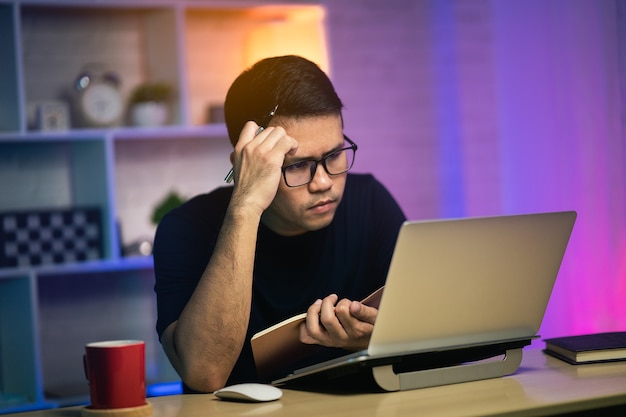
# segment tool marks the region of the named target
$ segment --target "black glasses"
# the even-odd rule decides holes
[[[286,185],[289,187],[297,187],[305,185],[311,182],[315,175],[318,164],[322,165],[327,173],[331,176],[343,174],[350,170],[354,162],[357,145],[345,135],[343,135],[344,140],[349,143],[350,146],[331,152],[319,160],[302,160],[286,166],[282,168],[283,177]]]

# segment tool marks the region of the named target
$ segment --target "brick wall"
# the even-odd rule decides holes
[[[361,1],[328,2],[328,27],[333,79],[345,103],[346,130],[360,145],[357,170],[372,172],[393,192],[409,218],[428,218],[498,211],[499,189],[497,166],[488,162],[495,160],[498,151],[495,121],[492,58],[490,1],[442,2],[399,0],[385,1],[365,0]]]

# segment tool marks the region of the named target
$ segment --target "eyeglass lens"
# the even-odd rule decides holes
[[[339,150],[328,155],[318,161],[312,160],[305,160],[290,165],[284,168],[284,175],[285,181],[288,186],[293,187],[304,185],[312,181],[316,171],[318,164],[321,164],[329,175],[338,175],[346,172],[351,168],[354,161],[355,152],[353,148],[347,148]]]

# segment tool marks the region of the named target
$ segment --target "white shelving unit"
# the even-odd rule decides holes
[[[270,2],[265,1],[85,0],[0,0],[0,212],[61,209],[85,206],[99,207],[102,216],[103,258],[99,261],[14,268],[0,267],[0,414],[83,402],[88,399],[88,388],[81,365],[85,342],[117,338],[140,338],[146,341],[147,380],[150,385],[178,379],[163,354],[154,329],[156,315],[151,257],[124,257],[124,248],[139,240],[151,239],[155,228],[149,221],[154,206],[172,190],[188,198],[219,186],[230,167],[228,157],[231,150],[224,125],[207,120],[210,107],[221,103],[231,82],[247,65],[246,51],[252,34],[264,28],[293,30],[293,19],[314,27],[323,27],[324,10],[310,1]],[[116,72],[121,78],[121,93],[126,101],[134,86],[145,81],[168,81],[175,89],[169,125],[156,128],[132,127],[126,121],[106,128],[90,128],[78,124],[73,111],[70,129],[59,131],[41,131],[31,128],[29,109],[33,103],[52,100],[65,102],[72,110],[74,81],[85,64],[96,63]]]

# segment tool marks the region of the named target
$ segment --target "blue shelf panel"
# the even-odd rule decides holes
[[[41,375],[38,366],[38,343],[34,324],[36,319],[32,302],[34,287],[33,277],[27,275],[0,279],[0,402],[0,410],[29,407],[37,407],[43,403],[41,392]]]
[[[18,77],[18,67],[15,37],[14,7],[10,4],[4,4],[0,3],[0,53],[2,57],[3,64],[0,73],[0,110],[0,132],[13,131],[19,131],[20,127],[20,121],[19,106],[14,104],[19,102]]]
[[[44,409],[54,408],[56,405],[52,403],[46,402],[28,403],[21,403],[14,400],[9,399],[5,402],[3,402],[2,395],[0,392],[0,415],[18,413],[41,410]]]
[[[131,271],[153,269],[153,260],[152,256],[141,257],[136,257],[122,258],[115,260],[103,260],[61,265],[55,265],[26,268],[8,268],[0,269],[0,280],[4,277],[13,278],[11,277],[27,276],[34,273],[39,276],[54,275],[58,275],[63,274],[68,275],[98,273],[117,272]]]

